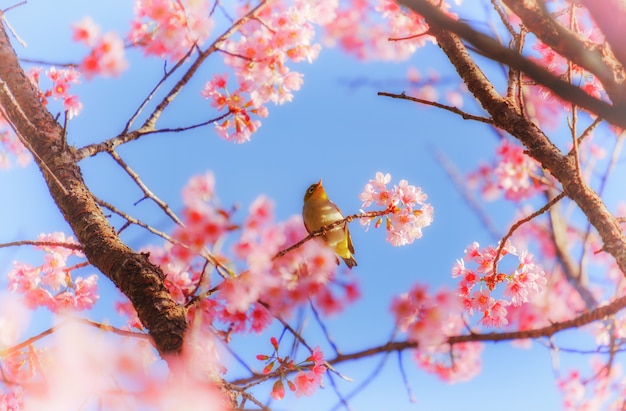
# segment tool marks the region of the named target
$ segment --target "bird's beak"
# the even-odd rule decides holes
[[[317,186],[322,186],[322,179],[320,179],[317,184]]]

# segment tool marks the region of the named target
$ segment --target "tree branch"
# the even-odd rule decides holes
[[[596,75],[613,101],[617,104],[625,103],[623,85],[626,74],[623,67],[606,44],[597,44],[579,34],[569,30],[549,16],[545,9],[545,5],[541,5],[537,0],[502,0],[510,9],[519,16],[526,28],[534,34],[544,43],[562,56],[566,56],[573,63]],[[605,4],[595,1],[589,1],[595,4]]]
[[[612,105],[604,101],[594,98],[581,89],[563,80],[544,68],[515,51],[503,46],[493,38],[478,32],[466,23],[452,19],[426,0],[398,0],[398,2],[408,7],[425,18],[431,27],[431,35],[445,31],[449,36],[455,34],[472,44],[478,52],[490,59],[515,68],[523,72],[538,83],[546,87],[563,100],[571,102],[621,128],[626,128],[626,119],[623,104]]]
[[[489,118],[473,115],[459,109],[453,106],[446,105],[436,102],[414,97],[407,96],[404,92],[400,94],[385,92],[378,92],[377,95],[400,99],[408,100],[426,105],[433,106],[444,110],[449,111],[460,116],[465,120],[472,120],[489,124],[493,124],[493,120]]]
[[[535,329],[504,332],[497,332],[480,334],[474,333],[449,337],[445,343],[451,345],[474,342],[499,342],[523,339],[534,339],[544,337],[550,337],[564,330],[579,328],[595,321],[601,320],[618,312],[626,307],[626,296],[616,299],[611,303],[583,313],[571,319],[551,324],[551,325]],[[419,343],[412,341],[391,341],[383,345],[347,354],[337,354],[334,358],[327,361],[331,365],[387,353],[395,351],[400,351],[419,348]],[[232,384],[240,385],[247,384],[268,376],[263,374],[255,374],[251,376],[235,380]]]

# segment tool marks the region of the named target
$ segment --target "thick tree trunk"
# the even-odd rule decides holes
[[[161,355],[180,352],[187,325],[184,308],[175,303],[164,284],[162,270],[149,262],[147,255],[135,252],[123,243],[104,215],[85,183],[70,148],[65,143],[64,131],[42,104],[37,91],[20,66],[4,27],[0,24],[0,111],[12,125],[16,133],[33,154],[41,170],[54,200],[82,246],[87,259],[115,284],[132,302],[142,323],[149,331]]]

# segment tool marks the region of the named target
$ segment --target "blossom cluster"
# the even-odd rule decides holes
[[[422,228],[430,225],[433,220],[433,209],[431,205],[426,203],[427,195],[418,187],[408,184],[407,180],[402,180],[391,188],[387,187],[391,180],[391,175],[377,172],[376,177],[368,182],[359,197],[363,202],[364,209],[372,204],[383,207],[388,215],[382,216],[376,216],[361,219],[362,224],[368,226],[375,220],[375,227],[379,227],[385,218],[387,232],[387,241],[396,246],[409,244],[422,237]]]
[[[217,109],[227,108],[230,115],[222,122],[217,123],[216,128],[219,135],[227,140],[239,143],[249,141],[250,137],[261,125],[259,119],[253,120],[252,116],[267,117],[266,103],[282,104],[293,100],[293,92],[299,90],[303,81],[302,74],[291,70],[288,66],[289,62],[313,61],[319,53],[320,46],[313,42],[315,32],[313,24],[325,21],[333,16],[336,0],[316,2],[298,0],[289,6],[280,1],[273,2],[262,10],[255,19],[246,22],[239,30],[237,40],[232,37],[224,41],[220,47],[224,53],[225,63],[233,69],[238,85],[227,90],[226,75],[217,75],[211,80],[207,82],[202,94]]]
[[[261,126],[261,122],[257,119],[251,119],[252,114],[258,117],[266,117],[268,112],[266,107],[251,100],[250,94],[255,88],[250,81],[244,81],[240,83],[238,88],[232,92],[228,90],[227,81],[227,74],[221,75],[216,74],[213,79],[206,83],[204,88],[201,92],[202,96],[211,101],[211,105],[219,110],[226,109],[228,114],[224,120],[217,123],[215,129],[219,136],[228,141],[232,141],[238,143],[243,143],[249,141],[252,134]]]
[[[480,185],[482,194],[485,198],[489,200],[495,199],[499,194],[503,192],[506,199],[513,201],[520,201],[531,197],[539,192],[539,186],[537,178],[540,168],[538,163],[533,159],[524,153],[523,147],[507,140],[503,139],[496,151],[497,158],[494,166],[490,165],[483,165],[469,176],[470,182],[473,186]]]
[[[420,347],[436,346],[445,343],[449,336],[459,334],[464,325],[460,315],[462,311],[461,301],[455,291],[443,289],[434,294],[429,294],[427,286],[420,284],[416,284],[409,291],[397,296],[393,300],[391,308],[396,320],[396,325],[400,331],[405,332],[410,340],[418,342]]]
[[[189,0],[135,0],[135,17],[131,22],[131,30],[128,36],[132,44],[136,45],[142,48],[145,54],[173,60],[179,59],[194,46],[201,44],[208,38],[214,24],[210,12],[210,2]]]
[[[90,17],[86,17],[72,25],[73,33],[73,40],[80,42],[91,48],[90,53],[83,59],[79,65],[80,71],[89,79],[96,75],[109,76],[117,76],[127,68],[128,64],[125,58],[125,53],[124,44],[121,38],[114,32],[108,32],[102,35],[100,33],[100,29]]]
[[[49,89],[42,90],[39,86],[42,68],[31,68],[28,73],[29,77],[35,86],[40,90],[39,95],[41,100],[44,105],[48,105],[48,99],[51,98],[62,101],[63,109],[67,114],[68,120],[79,114],[83,107],[77,96],[70,93],[70,87],[74,84],[79,84],[80,73],[72,67],[59,69],[53,66],[44,72],[46,76],[53,84]]]
[[[23,167],[27,166],[30,162],[32,158],[30,154],[18,138],[1,114],[0,115],[0,169],[7,169],[11,167],[11,161],[10,159],[13,155],[16,159],[17,164]]]
[[[420,367],[429,372],[436,374],[442,379],[450,382],[468,380],[480,372],[480,354],[482,350],[482,343],[464,343],[451,346],[447,344],[448,337],[461,334],[465,326],[462,317],[462,302],[456,291],[443,289],[433,294],[429,293],[427,286],[420,284],[415,284],[409,291],[397,296],[393,300],[391,309],[394,315],[398,329],[407,334],[408,340],[417,342],[418,346],[415,352],[415,360]]]
[[[348,53],[353,55],[360,59],[373,59],[393,61],[402,61],[408,59],[419,48],[433,41],[432,37],[427,35],[428,26],[422,17],[406,9],[401,8],[394,0],[380,0],[373,2],[362,0],[351,0],[346,2],[342,2],[342,6],[336,10],[336,17],[323,25],[325,31],[324,36],[325,43],[332,45],[337,44]],[[391,37],[395,41],[388,41]]]
[[[78,246],[73,237],[66,237],[63,233],[58,232],[50,234],[41,234],[36,241],[42,244],[36,247],[45,252],[44,261],[40,266],[33,266],[26,263],[14,262],[13,267],[8,274],[8,287],[11,292],[16,292],[22,295],[28,307],[33,308],[43,306],[54,312],[67,309],[74,310],[84,310],[91,309],[98,299],[97,275],[93,274],[87,277],[77,276],[73,278],[71,272],[85,264],[77,264],[73,266],[68,266],[68,259],[72,256],[84,257],[77,247],[69,247],[61,245]]]
[[[557,387],[562,393],[563,411],[597,410],[618,411],[624,409],[624,395],[626,391],[626,382],[624,378],[622,364],[618,362],[607,366],[606,359],[594,354],[590,359],[590,376],[584,376],[579,370],[570,370],[557,378]]]
[[[85,324],[66,319],[63,327],[55,327],[49,337],[54,349],[40,349],[30,344],[26,347],[8,350],[3,354],[2,369],[3,376],[8,382],[9,391],[0,393],[0,410],[62,410],[79,408],[134,409],[169,410],[173,409],[222,411],[228,408],[226,400],[215,385],[214,374],[205,373],[208,366],[215,364],[218,358],[200,347],[206,344],[206,340],[187,343],[180,356],[169,358],[168,366],[176,371],[177,378],[164,378],[164,361],[158,359],[152,346],[147,339],[122,337],[96,329]],[[8,306],[3,298],[4,303],[0,308],[0,320],[17,314],[15,304]],[[121,390],[122,383],[133,385],[132,390]],[[186,341],[193,340],[193,335],[188,335]]]
[[[519,253],[509,242],[505,243],[498,256],[498,248],[490,246],[480,249],[479,244],[475,242],[466,248],[464,258],[457,260],[452,269],[452,278],[460,278],[459,289],[465,310],[470,316],[476,312],[482,315],[479,321],[482,325],[493,327],[501,327],[509,324],[507,306],[516,307],[529,302],[531,297],[540,293],[546,283],[545,272],[533,262],[533,255],[525,250]],[[494,273],[494,263],[500,264],[505,255],[517,256],[518,265],[509,275],[502,272]],[[499,284],[504,284],[501,297],[496,296],[494,292]],[[466,266],[465,262],[477,265],[473,269]]]
[[[258,354],[256,359],[267,362],[262,372],[265,374],[275,373],[279,378],[274,384],[271,393],[272,398],[279,400],[284,398],[285,394],[285,380],[290,390],[294,392],[298,398],[303,395],[311,396],[321,384],[322,378],[326,371],[323,354],[319,347],[313,348],[310,356],[306,358],[303,362],[297,363],[292,359],[288,357],[282,357],[278,355],[279,346],[279,342],[275,337],[271,337],[270,341],[274,351],[272,355]],[[288,379],[284,374],[295,371],[298,371],[293,380]]]

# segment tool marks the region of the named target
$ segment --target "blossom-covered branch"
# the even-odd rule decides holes
[[[489,58],[516,68],[524,73],[534,80],[550,89],[558,96],[590,111],[619,127],[626,128],[626,123],[621,106],[614,106],[601,100],[591,96],[581,89],[559,78],[546,69],[515,51],[503,46],[496,40],[473,29],[466,23],[450,18],[426,0],[400,0],[399,2],[409,7],[426,18],[431,25],[431,35],[444,29],[448,35],[453,33],[471,43],[480,53]]]
[[[372,219],[386,215],[391,214],[393,210],[381,210],[379,211],[372,211],[350,215],[331,224],[326,225],[318,230],[312,232],[296,243],[280,251],[274,255],[274,259],[281,257],[293,250],[301,246],[306,242],[316,237],[322,236],[329,231],[346,223],[349,223],[357,219]]]

